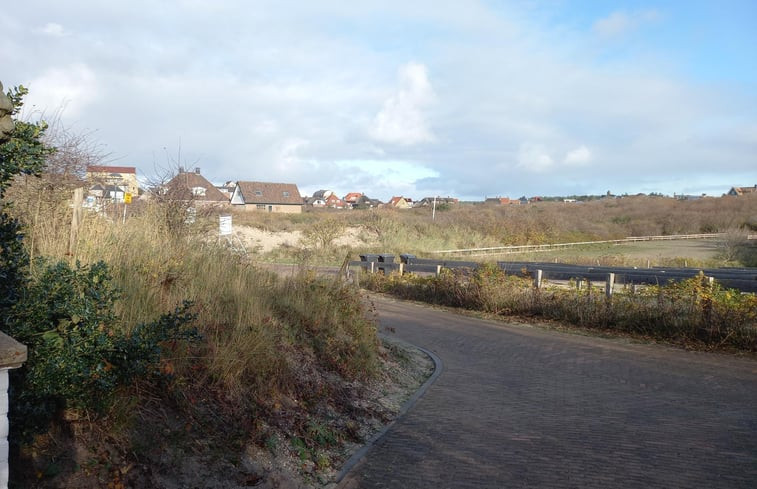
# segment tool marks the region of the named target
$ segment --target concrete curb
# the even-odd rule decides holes
[[[443,368],[443,364],[440,358],[432,352],[423,348],[393,337],[383,334],[378,335],[383,340],[392,343],[400,344],[406,347],[417,349],[424,353],[431,358],[434,364],[434,370],[432,374],[410,398],[402,405],[396,418],[388,424],[367,441],[365,445],[353,454],[343,465],[333,482],[338,485],[350,471],[352,471],[358,464],[364,460],[367,454],[372,448],[394,425],[399,420],[410,410],[425,393],[428,389],[436,380],[442,372]]]

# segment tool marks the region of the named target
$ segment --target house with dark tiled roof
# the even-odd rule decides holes
[[[303,200],[296,184],[286,183],[253,182],[248,181],[238,181],[231,199],[231,204],[237,209],[268,212],[297,213],[303,212]]]
[[[426,197],[414,203],[412,207],[426,207],[445,206],[449,206],[454,205],[459,203],[459,199],[450,197],[440,197]]]
[[[727,194],[731,196],[741,196],[746,194],[757,193],[757,184],[753,187],[732,187]]]
[[[191,172],[180,170],[178,174],[174,177],[165,185],[163,190],[169,194],[171,198],[177,200],[190,201],[203,204],[229,204],[229,198],[225,195],[213,184],[200,174],[200,169],[198,168]]]

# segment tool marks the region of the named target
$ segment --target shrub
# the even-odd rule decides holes
[[[196,339],[195,331],[186,327],[193,319],[188,303],[152,323],[139,325],[128,336],[117,327],[113,308],[119,293],[113,288],[108,268],[102,261],[89,266],[76,265],[74,269],[64,262],[45,264],[40,262],[35,265],[41,271],[33,279],[11,312],[8,333],[28,346],[29,356],[26,364],[12,375],[19,377],[10,384],[15,387],[11,413],[14,424],[24,436],[45,431],[59,410],[70,408],[98,412],[108,406],[118,388],[156,372],[164,345],[167,341]]]
[[[507,276],[501,271],[489,266],[482,266],[476,270],[463,273],[445,270],[437,277],[426,277],[372,274],[361,282],[368,288],[409,299],[503,315],[536,315],[585,327],[611,330],[683,344],[718,348],[725,347],[757,352],[757,296],[723,288],[717,283],[710,284],[702,275],[683,281],[663,286],[647,286],[634,293],[630,291],[616,292],[610,300],[600,291],[590,285],[580,290],[574,288],[548,287],[540,290],[532,288],[529,280]]]

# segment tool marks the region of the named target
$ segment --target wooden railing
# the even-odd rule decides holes
[[[519,245],[514,245],[495,247],[441,250],[433,251],[434,254],[456,254],[473,256],[495,254],[513,254],[517,253],[550,251],[572,247],[602,244],[618,244],[634,242],[647,241],[685,240],[696,239],[712,239],[721,237],[725,234],[719,233],[704,233],[700,234],[674,235],[646,236],[639,236],[613,240],[605,240],[547,244]]]

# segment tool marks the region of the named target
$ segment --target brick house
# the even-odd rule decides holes
[[[238,181],[231,199],[231,203],[235,209],[254,211],[288,213],[301,213],[304,203],[296,184],[242,181]]]

